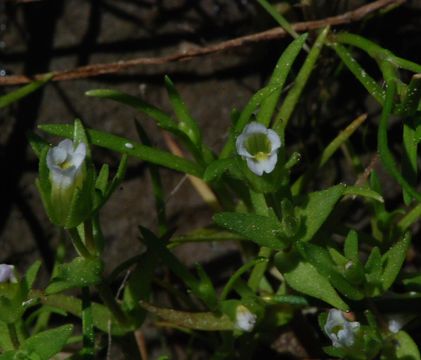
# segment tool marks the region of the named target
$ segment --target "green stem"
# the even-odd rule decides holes
[[[245,264],[241,267],[232,275],[227,283],[223,289],[223,290],[220,296],[220,301],[224,301],[231,290],[234,286],[235,282],[240,278],[242,274],[249,270],[251,268],[259,264],[259,263],[266,262],[267,264],[267,258],[261,258],[259,257]]]
[[[14,323],[8,323],[7,326],[9,334],[10,339],[15,350],[18,350],[20,346],[20,342],[19,341],[17,332],[16,327]]]
[[[87,249],[83,243],[76,228],[70,228],[72,229],[68,229],[68,232],[72,241],[73,245],[79,254],[80,255],[85,258],[92,258],[92,256]]]
[[[88,287],[82,287],[82,326],[83,340],[82,359],[89,360],[94,359],[95,349],[94,345],[95,341],[93,319],[92,310],[90,298],[90,292]]]
[[[262,278],[267,268],[268,261],[260,262],[256,264],[252,271],[248,281],[248,284],[253,291],[257,291],[259,287]],[[254,208],[255,213],[259,215],[267,216],[269,211],[265,198],[264,194],[253,192],[255,191],[250,190],[250,196],[252,204]],[[261,247],[258,254],[259,258],[268,259],[271,255],[273,251],[269,248],[265,247]]]
[[[91,254],[96,254],[97,250],[94,237],[93,234],[93,224],[91,219],[89,219],[84,222],[84,231],[85,243],[86,247]]]

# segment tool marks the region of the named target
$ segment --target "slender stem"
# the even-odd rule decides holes
[[[253,269],[249,278],[248,284],[253,291],[255,291],[259,288],[260,282],[267,268],[268,261],[263,262],[258,262]],[[255,191],[250,190],[250,197],[256,214],[261,215],[267,216],[269,210],[265,199],[264,194],[253,192]],[[272,253],[272,249],[265,247],[261,247],[258,254],[260,258],[268,259]]]
[[[86,247],[91,254],[93,254],[97,253],[97,250],[94,237],[93,234],[93,224],[91,219],[89,219],[84,222],[84,229],[85,243]]]
[[[85,258],[92,258],[92,256],[87,249],[83,243],[76,228],[67,229],[73,244],[75,248],[79,254],[80,255]]]
[[[19,349],[20,345],[17,332],[16,327],[14,323],[11,323],[7,324],[10,339],[15,350]]]
[[[83,359],[88,360],[94,359],[95,349],[94,342],[95,344],[95,338],[94,331],[92,310],[90,298],[90,292],[88,287],[82,287],[82,324],[83,342],[83,346],[82,355]]]

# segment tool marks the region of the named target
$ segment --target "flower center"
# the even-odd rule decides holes
[[[69,159],[68,155],[65,160],[59,163],[57,163],[58,167],[60,167],[61,170],[65,170],[71,167],[72,165],[73,167],[73,161],[72,163],[71,158]]]
[[[266,134],[260,133],[256,133],[250,135],[245,142],[245,147],[249,154],[255,157],[258,161],[267,159],[268,155],[270,155],[272,148],[271,143],[269,139]]]

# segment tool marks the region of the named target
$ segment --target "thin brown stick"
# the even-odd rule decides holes
[[[282,38],[289,34],[282,28],[278,27],[265,31],[236,38],[205,47],[193,47],[183,51],[160,57],[146,57],[104,64],[96,64],[84,66],[70,70],[58,71],[52,72],[53,76],[53,81],[58,81],[79,79],[114,73],[130,68],[142,65],[159,65],[193,58],[240,47],[248,44]],[[318,29],[330,25],[340,25],[358,21],[362,19],[373,12],[391,5],[398,6],[407,0],[378,0],[374,2],[336,16],[314,21],[300,22],[291,25],[296,32],[301,32]],[[42,78],[47,74],[38,74],[33,76],[19,75],[11,75],[0,78],[0,85],[13,85],[24,84]]]

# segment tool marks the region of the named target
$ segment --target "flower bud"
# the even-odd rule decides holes
[[[76,119],[74,129],[74,137],[73,141],[69,139],[62,140],[57,146],[44,148],[40,156],[40,168],[37,184],[39,190],[47,213],[50,219],[55,224],[67,228],[73,228],[77,226],[89,217],[92,213],[95,194],[95,172],[90,160],[88,142],[82,123]]]
[[[16,268],[12,265],[4,264],[0,264],[0,283],[10,282],[15,283],[17,282],[17,278],[16,278],[14,270]]]
[[[341,311],[335,309],[331,309],[328,314],[327,320],[325,325],[324,330],[326,334],[331,340],[334,347],[339,348],[349,348],[353,346],[355,342],[355,338],[360,329],[360,322],[351,322],[346,319]]]
[[[235,326],[239,329],[246,332],[250,332],[252,331],[254,327],[256,322],[257,316],[251,312],[248,308],[243,305],[238,305],[236,309],[236,313]]]

